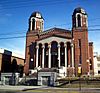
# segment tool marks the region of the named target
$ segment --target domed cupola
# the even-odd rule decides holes
[[[73,15],[77,13],[81,13],[82,14],[87,15],[87,14],[84,9],[83,9],[80,7],[79,7],[75,9],[73,13]]]
[[[72,27],[75,28],[83,27],[87,27],[87,14],[85,10],[83,8],[79,7],[75,9],[72,16]]]
[[[43,31],[44,21],[44,20],[40,12],[36,11],[32,13],[29,19],[29,31],[37,31],[42,32]]]

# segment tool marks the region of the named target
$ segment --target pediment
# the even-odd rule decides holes
[[[39,41],[48,40],[50,37],[50,39],[54,39],[57,40],[55,39],[61,40],[59,39],[67,40],[72,39],[72,36],[71,31],[64,29],[57,28],[54,28],[50,29],[39,34],[39,38],[35,41]]]

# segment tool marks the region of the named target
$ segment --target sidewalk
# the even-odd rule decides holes
[[[41,86],[11,86],[7,85],[3,86],[5,85],[0,85],[0,90],[4,90],[17,91],[22,91],[35,90],[39,90],[43,89],[43,90],[47,89],[52,90],[62,90],[75,91],[79,91],[79,88],[59,88],[55,87]],[[90,91],[88,90],[92,91],[96,91],[94,90],[99,91],[100,91],[100,88],[82,88],[81,91],[88,91],[86,90]]]
[[[27,90],[32,89],[37,89],[46,88],[42,86],[14,86],[4,85],[0,85],[0,90],[22,90],[20,91],[24,90],[26,90],[29,89]]]

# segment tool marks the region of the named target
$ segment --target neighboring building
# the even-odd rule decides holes
[[[52,28],[45,31],[43,30],[44,26],[44,20],[40,12],[33,12],[29,19],[29,28],[26,35],[26,47],[25,62],[25,66],[24,70],[26,74],[30,74],[29,73],[30,68],[32,70],[39,67],[44,68],[55,68],[59,69],[59,72],[64,73],[65,76],[69,76],[78,75],[78,66],[81,66],[82,70],[82,75],[88,75],[92,72],[93,75],[94,66],[93,65],[93,44],[91,41],[89,44],[88,39],[88,27],[87,14],[84,9],[83,9],[79,7],[75,9],[72,16],[72,31],[60,28]],[[61,69],[61,68],[63,68],[62,72]],[[90,68],[90,64],[91,62],[91,66]]]
[[[94,54],[94,74],[95,76],[100,75],[100,56],[97,55],[99,54]]]
[[[24,67],[24,63],[25,59],[22,55],[17,54],[8,50],[2,49],[0,49],[0,71],[1,73],[5,73],[18,72],[18,68],[19,66]]]

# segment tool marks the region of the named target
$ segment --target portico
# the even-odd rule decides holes
[[[39,66],[43,68],[60,68],[62,66],[66,67],[67,70],[68,65],[71,65],[69,66],[74,67],[74,55],[73,51],[74,53],[74,48],[72,47],[74,47],[72,43],[72,41],[73,40],[64,38],[53,36],[51,37],[49,37],[45,39],[39,40],[37,41],[36,48],[36,67],[40,67]],[[68,51],[70,51],[70,56],[71,54],[70,58],[68,55]],[[68,59],[72,60],[70,61],[72,62],[68,62]],[[70,46],[69,48],[67,47]],[[39,52],[40,51],[42,52]],[[39,56],[40,55],[42,56]],[[47,64],[49,65],[46,65]]]

